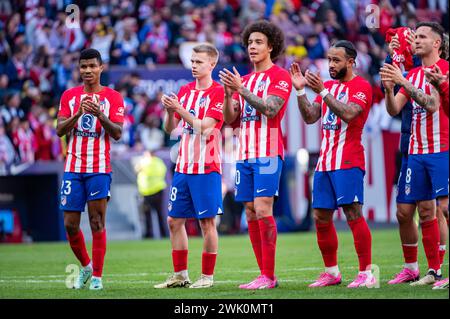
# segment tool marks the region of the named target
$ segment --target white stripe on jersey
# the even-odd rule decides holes
[[[426,113],[419,113],[421,114],[420,119],[420,132],[422,139],[422,150],[424,150],[428,149],[429,145],[428,145],[427,124],[427,118]],[[424,75],[422,70],[420,70],[418,74],[419,84],[420,86],[417,87],[421,88],[422,92],[426,93],[425,88],[425,84],[426,82],[421,78],[425,76]],[[418,107],[422,107],[419,104]]]
[[[326,156],[326,160],[325,167],[327,171],[331,170],[332,153],[333,147],[335,143],[334,138],[335,140],[335,134],[336,134],[335,130],[329,130],[330,136],[329,134],[328,144],[328,148]],[[332,96],[336,97],[336,93],[335,95],[336,90],[339,90],[339,92],[342,90],[341,85],[334,84],[331,89],[330,92]],[[327,111],[326,116],[328,117],[329,113],[332,112],[328,106],[327,107]],[[337,115],[334,116],[337,118]]]
[[[249,121],[249,130],[245,133],[248,133],[249,137],[248,154],[248,158],[256,158],[256,148],[255,144],[256,140],[256,131],[255,129],[256,121],[252,120],[253,121]],[[253,88],[252,92],[256,97],[258,93],[258,89],[259,85],[265,74],[261,73],[258,77]],[[251,106],[253,109],[251,115],[252,116],[256,115],[257,112],[256,109]],[[248,88],[250,91],[251,83],[249,80]]]
[[[345,121],[341,120],[341,127],[339,137],[337,150],[336,155],[336,162],[335,169],[341,169],[342,162],[343,150],[345,144],[346,134],[348,126],[348,125]],[[347,104],[348,103],[349,93],[348,87],[347,86],[345,97],[341,102],[345,104]],[[338,97],[340,93],[339,91],[338,95]]]
[[[417,126],[419,122],[418,119],[422,115],[419,113],[413,113],[412,118],[412,123],[413,125],[410,138],[410,142],[412,145],[413,150],[413,154],[417,154],[418,152],[419,145],[418,144],[418,139],[414,138],[416,134]],[[416,74],[416,78],[413,84],[415,88],[416,87],[419,87],[420,79],[420,71]],[[415,101],[413,101],[413,112],[415,107],[417,105]]]
[[[68,152],[67,153],[67,158],[66,162],[65,171],[69,171],[70,169],[71,163],[73,159],[73,154],[72,156],[71,152],[73,145],[73,141],[75,137],[73,134],[71,137],[70,135],[70,140],[68,145],[67,148]],[[74,113],[75,100],[75,96],[69,101],[68,105],[69,103],[70,113],[72,117]]]
[[[434,152],[436,153],[441,152],[440,133],[440,110],[438,109],[437,111],[433,113],[433,132],[434,148]]]
[[[106,154],[105,150],[106,146],[106,140],[105,131],[102,126],[101,131],[101,135],[99,143],[99,171],[103,173],[106,172]],[[106,98],[105,101],[105,106],[104,113],[109,119],[110,114],[110,110],[111,106],[108,100]]]
[[[268,118],[263,114],[261,114],[261,126],[260,131],[259,152],[259,157],[266,157],[267,155],[267,136],[268,134],[267,129],[267,124]],[[267,97],[268,89],[271,83],[269,76],[266,81],[266,83],[262,98],[263,98],[264,101]]]
[[[194,148],[195,150],[195,143],[197,139],[198,136],[195,132],[189,136],[188,149],[184,149],[188,151],[188,174],[192,174],[193,172],[193,168],[195,159],[194,157],[195,153]],[[195,117],[198,117],[199,111],[199,103],[201,98],[204,93],[204,91],[200,91],[194,105],[195,113]],[[193,98],[195,94],[194,91],[191,91],[191,97]],[[188,112],[190,110],[190,106],[188,106],[187,108]]]
[[[247,128],[248,122],[244,122],[240,131],[239,146],[238,151],[239,149],[237,160],[239,160],[245,158],[246,140]],[[245,114],[245,111],[246,101],[239,94],[239,98],[240,104],[242,107],[241,111],[243,114],[241,115]],[[250,90],[251,84],[256,75],[257,74],[253,74],[249,79],[246,85],[246,89]]]
[[[205,160],[206,146],[207,140],[206,136],[200,133],[199,134],[195,134],[196,138],[197,139],[195,140],[200,139],[200,147],[199,152],[200,150],[198,165],[198,173],[200,174],[204,174],[205,172]],[[205,108],[204,119],[206,116],[207,109],[210,107],[210,98],[208,95]],[[199,98],[198,101],[200,101],[201,97],[199,94]],[[195,153],[194,149],[192,149],[193,153]],[[202,90],[201,93],[205,93]],[[199,114],[197,114],[198,118]]]
[[[181,157],[182,158],[178,157],[180,161],[180,170],[183,171],[184,171],[184,167],[186,163],[185,158],[186,155],[190,155],[185,153],[188,152],[187,143],[188,143],[187,139],[184,134],[184,126],[183,124],[181,135],[182,133],[182,139],[179,147],[182,148],[183,152],[183,156]],[[190,110],[194,96],[193,94],[190,94],[186,105],[186,110]],[[182,122],[184,125],[184,120]]]

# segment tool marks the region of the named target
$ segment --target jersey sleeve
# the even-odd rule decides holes
[[[359,82],[358,85],[352,87],[350,93],[349,91],[349,96],[348,103],[355,103],[361,106],[363,110],[370,109],[372,102],[372,88],[368,82]]]
[[[120,93],[117,92],[114,96],[111,102],[111,108],[110,115],[109,117],[112,122],[117,123],[123,123],[124,121],[124,110],[125,112],[124,102],[123,98]]]
[[[288,73],[286,72],[278,72],[274,78],[273,82],[270,83],[267,93],[268,97],[270,95],[279,97],[286,101],[289,99],[292,89],[292,82],[290,77]]]
[[[221,86],[214,90],[210,97],[211,98],[209,107],[205,115],[205,117],[210,117],[215,119],[219,121],[223,121],[223,111],[222,113],[224,98],[224,90]]]
[[[72,116],[71,111],[69,105],[69,97],[67,91],[64,91],[62,95],[60,101],[60,103],[58,113],[58,117],[67,118],[71,117]]]

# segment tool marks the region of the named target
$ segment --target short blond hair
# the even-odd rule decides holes
[[[217,63],[219,58],[219,52],[215,46],[209,43],[201,43],[203,44],[196,45],[193,49],[194,52],[197,53],[205,53],[214,60],[215,63]]]

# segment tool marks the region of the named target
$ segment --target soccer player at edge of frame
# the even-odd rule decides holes
[[[406,180],[410,178],[407,170],[408,166],[408,158],[411,135],[411,127],[413,115],[413,105],[409,99],[400,112],[401,118],[401,129],[400,150],[402,154],[401,166],[397,183],[397,189],[396,202],[397,210],[396,215],[399,225],[400,240],[403,253],[404,263],[402,270],[394,276],[393,280],[387,281],[390,285],[414,282],[420,280],[420,275],[418,261],[418,228],[414,220],[416,208],[416,201],[406,198],[407,188]],[[421,58],[415,54],[416,40],[414,31],[406,28],[398,28],[395,35],[391,37],[386,36],[386,41],[390,40],[388,43],[388,54],[384,63],[396,64],[401,67],[406,65],[401,60],[396,58],[397,52],[409,52],[412,56],[413,64],[409,64],[404,68],[403,75],[405,76],[412,68],[422,66]],[[448,226],[446,218],[438,203],[436,206],[436,212],[438,220],[440,235],[439,255],[441,266],[444,260],[446,251],[446,242],[448,235]],[[447,41],[443,40],[441,44],[440,57],[444,59],[448,57]],[[394,88],[395,95],[401,87],[397,85]],[[445,93],[440,92],[443,99],[447,96]],[[433,285],[441,286],[439,281]],[[401,30],[408,30],[406,37],[404,31]],[[439,89],[440,85],[435,85],[436,89]],[[425,76],[427,76],[427,70],[424,70]],[[403,32],[402,37],[398,34]],[[436,70],[440,69],[435,65]]]
[[[314,288],[341,284],[342,279],[337,260],[338,240],[333,221],[333,213],[338,207],[342,208],[353,235],[355,248],[359,259],[359,271],[356,277],[347,287],[351,288],[366,287],[373,287],[377,284],[376,279],[371,270],[372,246],[371,232],[362,213],[364,189],[365,162],[364,149],[361,141],[363,129],[372,104],[372,87],[364,78],[355,74],[353,69],[357,55],[357,51],[352,43],[346,40],[339,40],[332,45],[327,53],[329,68],[329,73],[332,79],[323,83],[320,75],[307,70],[304,77],[297,63],[293,63],[290,68],[290,72],[294,86],[297,91],[298,106],[303,120],[309,125],[321,119],[323,137],[319,157],[314,176],[312,202],[318,244],[325,266],[325,271],[319,275],[318,279],[308,286]],[[309,86],[317,95],[314,102],[310,103],[307,98],[305,90],[305,85]]]
[[[200,44],[193,48],[191,59],[194,81],[180,88],[178,94],[163,95],[161,101],[166,111],[164,119],[164,130],[170,134],[181,123],[183,128],[170,194],[170,199],[168,205],[168,220],[172,249],[172,257],[174,272],[167,280],[153,287],[158,288],[173,288],[177,287],[206,288],[213,286],[213,277],[218,248],[218,236],[215,220],[216,215],[221,215],[223,211],[221,191],[221,139],[220,130],[223,124],[223,117],[222,113],[224,90],[220,84],[212,80],[212,72],[218,62],[219,54],[218,50],[210,44]],[[198,218],[204,237],[202,259],[202,272],[200,277],[195,283],[191,284],[188,274],[188,237],[186,232],[185,223],[187,218]],[[205,185],[208,185],[208,191],[205,191]]]
[[[278,281],[275,275],[275,263],[277,232],[276,222],[273,216],[273,206],[274,200],[278,195],[279,184],[284,157],[284,148],[281,127],[281,121],[285,113],[292,88],[291,80],[288,72],[273,63],[284,49],[284,33],[273,23],[261,20],[247,26],[243,31],[242,40],[243,44],[247,49],[250,61],[253,65],[253,72],[242,77],[234,67],[231,71],[225,68],[218,73],[225,90],[224,108],[223,109],[224,119],[227,124],[240,125],[237,153],[235,191],[235,200],[244,202],[249,236],[260,272],[259,276],[249,283],[240,285],[240,289],[271,289],[278,286]]]
[[[68,138],[67,154],[60,196],[60,209],[64,211],[64,224],[71,249],[82,266],[73,288],[78,289],[84,288],[91,278],[89,289],[94,290],[103,290],[102,277],[103,266],[106,249],[106,237],[105,218],[108,200],[110,196],[111,175],[110,152],[110,136],[116,140],[121,138],[124,115],[124,105],[122,96],[118,92],[100,84],[100,77],[103,67],[101,55],[97,50],[89,48],[81,51],[79,61],[79,70],[83,85],[66,90],[61,97],[57,123],[57,134],[61,137],[67,134]],[[87,202],[89,219],[93,239],[92,246],[92,263],[87,251],[83,234],[80,228],[81,213],[84,209]]]
[[[415,54],[421,58],[423,64],[409,71],[405,78],[397,65],[384,64],[380,71],[382,83],[385,88],[386,106],[388,113],[392,116],[397,115],[410,100],[413,106],[412,126],[405,183],[405,191],[406,199],[416,202],[418,209],[422,234],[422,240],[428,264],[428,272],[419,280],[411,283],[412,286],[420,286],[438,283],[442,278],[440,252],[439,254],[440,234],[437,215],[436,200],[443,216],[448,216],[448,198],[449,130],[448,116],[445,112],[439,92],[436,88],[427,81],[425,74],[437,66],[444,75],[449,69],[449,62],[439,57],[444,37],[444,28],[436,22],[421,22],[416,25],[415,38]],[[399,92],[394,95],[394,85],[401,86]]]

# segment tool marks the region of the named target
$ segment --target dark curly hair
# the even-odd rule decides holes
[[[251,34],[255,32],[259,32],[265,35],[268,39],[268,43],[272,48],[271,55],[271,60],[276,60],[285,49],[285,39],[284,35],[282,31],[279,27],[272,23],[268,21],[264,20],[259,20],[247,26],[243,31],[242,38],[242,42],[245,48],[248,48],[248,40]]]

